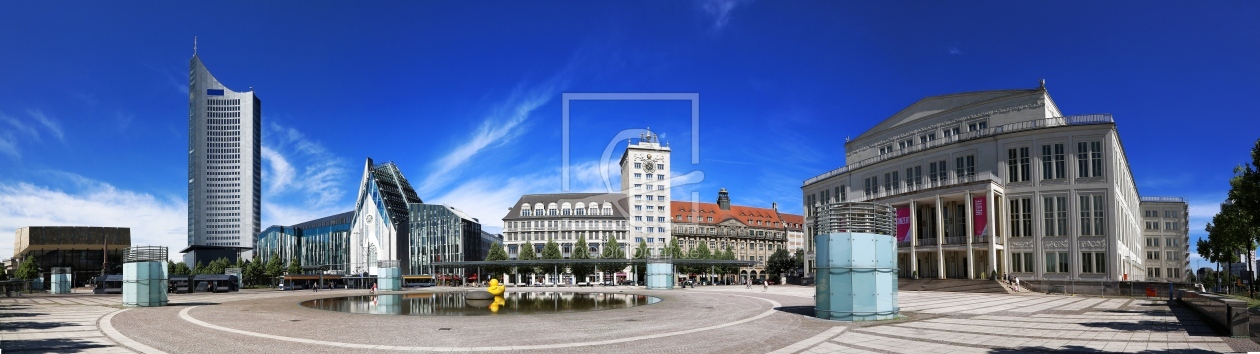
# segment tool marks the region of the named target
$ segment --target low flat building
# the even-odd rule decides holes
[[[296,258],[301,266],[325,266],[326,269],[343,273],[349,272],[349,252],[350,220],[353,216],[353,212],[346,212],[289,226],[271,226],[259,234],[255,243],[260,260],[264,264],[274,257],[279,257],[286,268]]]
[[[123,251],[131,246],[130,229],[123,227],[44,226],[22,227],[16,230],[12,271],[23,261],[33,257],[45,281],[49,281],[48,275],[53,267],[70,267],[73,275],[74,287],[83,286],[92,278],[103,274],[102,270],[110,274],[120,274],[122,270]]]

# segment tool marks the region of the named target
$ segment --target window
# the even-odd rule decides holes
[[[1106,254],[1103,252],[1081,252],[1081,273],[1105,273],[1106,269],[1105,264],[1105,260]]]
[[[1158,247],[1159,245],[1159,239],[1157,238],[1147,238],[1146,241],[1146,247]]]
[[[641,190],[642,188],[642,184],[634,184],[634,189],[637,190]]]
[[[637,200],[642,200],[642,195],[634,195],[634,199]]]
[[[1147,259],[1150,260],[1159,260],[1160,258],[1160,252],[1158,251],[1147,251]]]
[[[1177,251],[1166,251],[1165,256],[1165,260],[1179,260],[1179,255],[1175,252]]]
[[[960,178],[974,176],[975,172],[974,165],[974,155],[969,155],[965,156],[956,158],[956,177]]]
[[[1045,236],[1067,236],[1067,219],[1068,215],[1066,199],[1068,198],[1064,196],[1047,196],[1043,198],[1043,205]]]
[[[1019,147],[1021,148],[1008,149],[1008,179],[1012,182],[1024,182],[1029,180],[1030,166],[1029,147]]]
[[[922,170],[921,166],[915,166],[906,169],[906,184],[909,189],[923,184],[921,174]]]
[[[968,131],[971,132],[983,130],[987,128],[987,121],[976,121],[968,123]]]
[[[1081,212],[1080,219],[1080,234],[1083,236],[1104,236],[1105,220],[1104,222],[1103,195],[1080,195],[1080,208]]]
[[[1032,237],[1032,220],[1031,199],[1027,198],[1010,199],[1010,214],[1012,237]]]
[[[960,132],[960,128],[958,127],[950,127],[942,130],[943,136],[943,137],[947,138],[958,135]]]
[[[643,164],[635,162],[637,163],[634,163],[634,168],[637,169],[641,169]]]
[[[1083,252],[1081,255],[1081,273],[1094,273],[1093,265],[1093,253],[1089,252]]]
[[[634,173],[634,179],[638,180],[641,179],[642,179],[642,174],[640,173]]]
[[[1043,180],[1057,179],[1061,179],[1065,178],[1065,165],[1064,144],[1054,144],[1052,145],[1042,145],[1042,164]]]
[[[873,176],[864,179],[865,183],[865,187],[864,191],[866,197],[870,197],[873,192],[878,192],[878,176]]]
[[[924,143],[936,140],[936,134],[935,132],[931,132],[921,137],[921,142]]]
[[[665,165],[663,164],[657,164],[657,170],[660,171],[665,171]]]
[[[891,179],[891,183],[892,191],[895,192],[899,192],[900,190],[900,184],[899,173],[898,171],[894,171],[890,173],[892,177]]]
[[[1064,252],[1045,252],[1046,260],[1046,273],[1065,273],[1069,271],[1069,264],[1068,253]]]
[[[1078,170],[1078,177],[1084,178],[1089,177],[1103,177],[1103,171],[1101,142],[1096,141],[1094,142],[1079,142],[1077,150]]]
[[[657,180],[659,181],[663,181],[665,177],[665,175],[663,174],[657,174]]]
[[[1033,253],[1029,252],[1025,252],[1021,253],[1013,253],[1012,256],[1014,272],[1029,273],[1035,272],[1033,266],[1034,264]]]
[[[841,186],[835,187],[835,194],[839,196],[839,200],[841,201],[845,201],[847,200],[846,196],[846,192],[844,187],[842,184]]]

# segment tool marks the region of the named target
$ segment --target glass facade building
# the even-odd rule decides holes
[[[408,242],[408,261],[407,274],[435,275],[438,270],[432,266],[432,262],[474,261],[483,260],[488,252],[488,244],[483,244],[483,233],[478,220],[455,208],[443,205],[431,204],[408,204],[410,226]]]
[[[262,262],[266,263],[273,257],[279,257],[286,268],[293,258],[298,258],[300,266],[327,266],[330,270],[347,271],[349,266],[349,250],[350,220],[353,216],[353,212],[346,212],[290,226],[272,226],[260,233],[257,239],[256,248]]]

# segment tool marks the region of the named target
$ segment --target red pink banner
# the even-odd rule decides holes
[[[898,207],[896,210],[896,225],[897,233],[896,237],[900,243],[909,239],[910,233],[910,209],[907,207]]]
[[[986,197],[982,196],[978,197],[974,197],[972,207],[974,212],[973,215],[973,235],[978,236],[987,236],[987,218]]]

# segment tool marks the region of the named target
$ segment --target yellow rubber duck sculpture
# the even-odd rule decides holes
[[[506,305],[505,304],[505,299],[501,296],[495,296],[495,298],[489,308],[492,312],[493,313],[497,313],[499,310],[500,306]]]
[[[489,284],[487,291],[491,294],[497,297],[502,296],[505,292],[505,286],[500,284],[497,279],[492,279]]]

